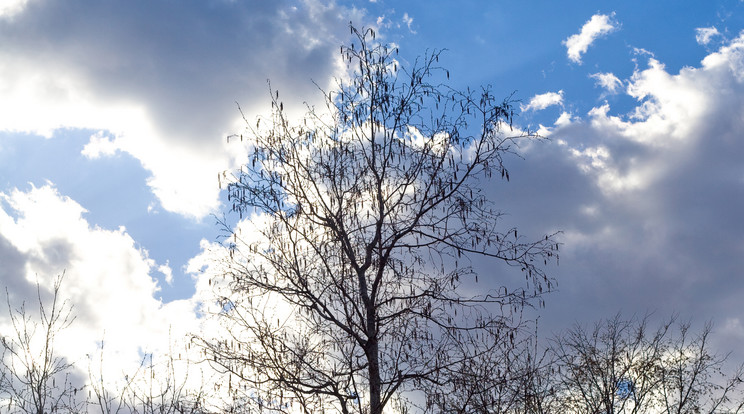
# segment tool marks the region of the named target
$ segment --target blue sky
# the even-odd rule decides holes
[[[250,118],[269,109],[267,78],[294,115],[321,98],[314,83],[327,88],[341,72],[338,47],[349,41],[348,23],[376,28],[380,41],[399,45],[404,63],[431,49],[446,49],[442,59],[456,87],[490,85],[505,97],[515,92],[518,125],[538,131],[550,140],[523,146],[521,156],[506,160],[513,180],[486,184],[512,224],[534,237],[561,229],[563,248],[560,265],[547,268],[558,284],[558,291],[547,296],[540,324],[548,333],[578,321],[586,324],[621,311],[629,315],[655,311],[662,316],[677,312],[700,323],[713,319],[721,349],[728,350],[744,339],[744,219],[744,139],[744,3],[740,1],[526,1],[522,2],[436,1],[182,1],[7,0],[0,3],[0,284],[8,287],[12,299],[32,297],[35,274],[43,284],[66,269],[65,291],[79,312],[71,355],[104,335],[120,339],[117,351],[123,359],[168,340],[167,331],[184,332],[197,327],[194,305],[208,293],[202,266],[220,232],[213,219],[228,209],[217,184],[217,173],[240,166],[243,151],[224,137],[242,129],[236,101]],[[509,272],[483,270],[496,283],[511,283]]]

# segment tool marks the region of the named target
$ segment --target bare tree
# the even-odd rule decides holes
[[[87,406],[88,412],[95,411],[103,414],[126,413],[159,414],[182,413],[197,413],[208,412],[205,406],[207,395],[203,388],[204,384],[189,384],[190,376],[199,372],[193,370],[187,354],[183,358],[181,353],[174,352],[171,345],[168,353],[156,359],[153,353],[146,353],[135,370],[121,373],[118,382],[107,381],[104,374],[104,342],[102,339],[99,350],[98,373],[93,373],[92,364],[89,364],[89,388]]]
[[[89,384],[74,386],[72,379],[76,372],[76,366],[57,353],[56,348],[58,337],[74,322],[73,305],[61,298],[60,290],[64,279],[64,273],[54,280],[50,302],[44,300],[41,285],[37,282],[38,313],[28,310],[25,303],[14,309],[7,289],[8,328],[1,337],[2,353],[0,360],[0,407],[11,413],[68,413],[81,412],[162,414],[173,413],[198,413],[209,412],[204,408],[206,396],[204,389],[189,383],[189,375],[196,373],[190,369],[188,357],[184,359],[172,349],[157,363],[152,354],[146,354],[137,369],[128,374],[122,373],[123,381],[120,386],[113,386],[104,380],[103,340],[100,344],[100,363],[98,373],[93,373],[92,364],[88,367]]]
[[[515,360],[513,371],[520,373],[509,384],[511,391],[515,396],[515,403],[512,408],[506,411],[498,411],[519,414],[545,414],[557,412],[561,412],[557,391],[558,366],[555,360],[555,355],[541,345],[536,322],[534,332],[525,339],[523,349]]]
[[[228,244],[231,259],[222,275],[228,286],[220,301],[226,331],[222,338],[198,338],[214,365],[222,369],[248,390],[243,399],[264,409],[285,411],[302,406],[308,411],[323,410],[377,414],[393,402],[433,407],[437,399],[487,380],[492,372],[470,371],[481,362],[498,365],[506,362],[494,357],[512,344],[515,326],[511,316],[552,286],[541,267],[555,256],[558,245],[551,234],[529,242],[514,228],[501,229],[501,214],[486,195],[487,187],[498,178],[510,179],[502,157],[513,152],[516,141],[535,137],[530,133],[511,130],[513,112],[509,101],[497,100],[489,88],[462,92],[443,85],[450,72],[438,66],[439,51],[425,56],[407,70],[396,60],[397,48],[376,43],[374,30],[351,29],[356,41],[340,50],[351,75],[326,95],[324,111],[309,107],[305,119],[292,124],[276,91],[270,90],[273,107],[272,117],[246,123],[246,133],[230,138],[246,140],[250,161],[236,174],[222,173],[234,211],[254,215],[253,228],[232,229]],[[486,287],[471,290],[462,285],[479,281],[470,259],[477,256],[514,266],[525,274],[521,282],[493,272]]]
[[[658,391],[659,385],[658,373],[661,368],[662,355],[666,345],[665,340],[671,322],[665,324],[656,332],[648,334],[648,318],[624,320],[618,313],[614,318],[596,323],[592,329],[588,330],[577,324],[565,334],[555,339],[552,350],[560,367],[559,386],[563,409],[579,413],[646,413],[654,402],[652,394]]]
[[[724,367],[727,357],[711,353],[709,341],[713,326],[708,322],[699,334],[695,335],[690,331],[691,323],[684,323],[679,326],[679,331],[671,343],[663,361],[664,367],[661,371],[660,394],[662,412],[671,414],[692,413],[740,413],[744,405],[744,365],[739,367],[733,374],[725,374]]]
[[[625,320],[618,314],[614,318],[597,323],[591,331],[579,325],[553,340],[551,351],[556,361],[554,382],[561,411],[580,413],[641,413],[652,412],[675,413],[740,413],[744,404],[741,367],[730,376],[723,371],[725,359],[710,352],[708,340],[711,329],[708,324],[698,336],[691,335],[689,323],[678,324],[673,316],[654,331],[648,328],[649,317]]]
[[[73,365],[55,352],[55,341],[59,334],[72,324],[75,318],[72,314],[72,305],[66,300],[60,299],[60,289],[63,279],[64,273],[55,279],[53,286],[51,307],[43,303],[40,285],[37,281],[38,317],[26,310],[25,301],[18,309],[13,309],[7,289],[6,294],[11,330],[3,335],[1,341],[3,353],[0,363],[2,374],[0,382],[0,393],[3,397],[2,401],[10,412],[20,412],[41,414],[76,410],[79,404],[75,397],[79,390],[73,387],[69,380]]]
[[[517,333],[517,339],[502,342],[502,348],[462,365],[460,374],[451,380],[456,385],[436,396],[432,411],[439,413],[507,413],[518,414],[555,412],[553,392],[549,387],[553,377],[549,371],[552,367],[546,351],[539,350],[536,332],[523,329]]]
[[[134,413],[151,414],[193,413],[200,412],[201,398],[201,390],[193,391],[187,387],[188,379],[188,369],[176,373],[176,362],[172,355],[165,356],[163,362],[156,364],[153,353],[145,354],[138,370],[128,378],[134,378],[129,381],[123,393],[125,404],[129,412]]]
[[[128,390],[135,378],[134,376],[124,375],[124,385],[120,387],[115,387],[107,383],[104,373],[105,361],[104,354],[106,341],[102,338],[99,345],[98,350],[97,372],[94,373],[93,355],[88,354],[89,361],[88,366],[88,381],[89,383],[87,400],[88,412],[99,412],[102,414],[114,414],[122,412],[126,412],[126,405],[125,392]]]

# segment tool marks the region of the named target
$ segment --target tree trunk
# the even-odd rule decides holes
[[[370,414],[382,414],[381,387],[381,382],[379,362],[379,347],[377,337],[373,338],[370,338],[366,351],[366,355],[368,360],[369,388]]]
[[[366,343],[365,352],[368,363],[369,387],[370,414],[382,414],[381,383],[381,378],[379,360],[379,343],[376,320],[377,322],[376,311],[374,304],[374,299],[367,298],[366,284],[362,288],[366,301],[367,345]]]

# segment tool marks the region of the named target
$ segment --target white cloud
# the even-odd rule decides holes
[[[718,51],[710,54],[703,59],[702,64],[704,69],[713,72],[722,72],[726,74],[732,73],[738,82],[744,82],[744,33],[727,45],[722,47]]]
[[[100,131],[95,134],[91,135],[89,143],[85,145],[81,153],[88,158],[95,159],[99,158],[102,156],[111,156],[115,154],[118,149],[116,142],[106,135],[104,131]]]
[[[348,32],[348,21],[365,22],[360,12],[314,1],[302,1],[295,4],[223,2],[212,4],[195,3],[191,8],[165,2],[143,14],[126,3],[113,3],[87,8],[86,14],[57,2],[37,2],[34,7],[20,8],[23,2],[13,2],[14,18],[3,21],[3,36],[12,38],[0,52],[0,109],[0,130],[32,133],[50,137],[63,127],[99,130],[81,152],[89,158],[109,156],[121,151],[133,155],[151,175],[148,183],[164,209],[198,219],[219,209],[219,192],[215,176],[221,171],[239,166],[243,150],[225,144],[226,135],[244,130],[234,101],[239,101],[249,119],[269,106],[267,78],[271,78],[273,87],[284,91],[285,107],[295,112],[304,111],[303,100],[311,103],[320,96],[312,80],[325,88],[340,71],[337,49]]]
[[[416,31],[412,30],[413,18],[408,15],[408,13],[404,13],[404,15],[402,19],[403,23],[407,26],[408,29],[411,33],[416,34]]]
[[[702,45],[706,45],[710,43],[714,37],[720,36],[720,33],[716,27],[709,27],[705,28],[696,28],[696,40],[698,44]]]
[[[710,73],[692,68],[685,68],[677,75],[672,75],[667,72],[664,65],[654,59],[650,59],[648,69],[634,73],[628,86],[628,94],[642,103],[634,109],[633,116],[637,121],[626,125],[628,135],[635,136],[637,140],[651,145],[660,146],[676,145],[681,141],[696,138],[689,134],[705,121],[701,116],[712,108],[711,95],[702,87],[701,81],[710,82]]]
[[[555,121],[554,125],[557,126],[564,126],[569,125],[572,121],[572,116],[570,113],[566,112],[562,112],[558,119]]]
[[[29,0],[0,0],[0,19],[10,19],[15,15],[23,11],[27,4]]]
[[[591,17],[582,27],[580,33],[572,35],[562,42],[566,46],[568,58],[575,63],[582,64],[581,57],[588,49],[591,44],[597,39],[608,34],[617,28],[617,24],[613,21],[614,13],[608,15],[598,14]]]
[[[170,267],[168,262],[164,263],[158,267],[158,271],[164,275],[166,283],[171,284],[173,280],[173,275],[171,267]]]
[[[622,81],[613,74],[611,73],[596,73],[589,76],[596,80],[596,84],[604,89],[611,94],[615,94],[622,85]]]
[[[556,92],[549,92],[541,94],[536,95],[532,97],[527,105],[520,105],[520,109],[523,111],[537,110],[541,110],[554,105],[562,105],[563,101],[563,90]]]
[[[633,55],[640,56],[647,56],[652,58],[656,55],[652,52],[643,48],[633,47],[632,51]]]
[[[0,256],[4,263],[0,273],[0,284],[8,288],[13,304],[18,305],[24,300],[33,306],[36,280],[40,283],[43,297],[49,297],[52,281],[59,273],[65,272],[61,295],[74,306],[75,322],[58,336],[55,343],[57,351],[82,370],[87,369],[86,354],[95,354],[98,342],[105,336],[107,343],[107,352],[117,357],[106,361],[109,378],[119,378],[123,372],[130,372],[138,365],[143,349],[163,354],[171,343],[171,336],[178,338],[196,329],[198,323],[191,301],[176,301],[164,305],[153,296],[160,289],[151,275],[156,270],[165,272],[169,271],[168,263],[159,265],[149,258],[147,252],[136,243],[123,227],[116,230],[109,230],[91,226],[84,217],[85,209],[73,200],[60,194],[50,183],[42,187],[32,187],[27,191],[14,190],[7,193],[0,193]],[[0,325],[8,322],[4,316],[0,316]]]

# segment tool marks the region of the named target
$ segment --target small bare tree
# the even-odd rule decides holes
[[[522,350],[515,359],[512,370],[518,374],[509,383],[509,388],[514,395],[515,402],[509,410],[493,412],[506,412],[516,414],[545,414],[561,412],[559,401],[556,392],[557,379],[558,375],[555,355],[541,345],[536,322],[534,331],[524,341]]]
[[[743,382],[741,366],[730,375],[723,372],[726,358],[712,354],[709,348],[710,325],[706,325],[702,332],[696,336],[691,333],[689,323],[677,324],[674,316],[654,330],[648,329],[648,318],[624,320],[618,315],[611,319],[597,323],[591,331],[579,325],[553,340],[551,351],[556,361],[554,372],[558,373],[553,380],[561,411],[581,413],[644,413],[649,412],[676,413],[739,413],[744,405]]]
[[[679,324],[678,332],[670,343],[663,361],[663,368],[660,372],[660,406],[666,414],[695,413],[740,413],[744,407],[744,364],[731,374],[727,374],[723,369],[728,356],[720,356],[711,352],[709,343],[712,326],[709,322],[698,335],[692,334],[690,323]]]
[[[43,298],[41,285],[37,282],[38,314],[27,309],[24,301],[20,307],[14,309],[7,289],[8,328],[1,337],[2,355],[0,359],[0,409],[4,408],[10,413],[67,413],[82,412],[159,414],[176,413],[201,413],[209,411],[204,408],[206,394],[202,388],[189,388],[190,363],[172,350],[157,364],[152,354],[145,355],[137,369],[129,374],[121,373],[124,380],[119,386],[113,386],[104,380],[103,340],[100,344],[100,363],[98,373],[93,373],[92,364],[88,367],[89,381],[86,385],[73,386],[71,380],[77,368],[58,354],[55,347],[60,334],[75,321],[72,304],[61,298],[60,290],[64,279],[64,273],[54,280],[50,305]]]
[[[203,388],[204,384],[189,384],[190,376],[195,374],[187,354],[184,359],[181,353],[175,353],[171,346],[167,354],[161,355],[157,363],[153,353],[145,353],[137,368],[131,371],[121,373],[118,382],[107,380],[104,374],[104,343],[102,339],[99,350],[98,372],[94,373],[91,362],[88,369],[89,385],[87,407],[88,412],[99,412],[103,414],[128,413],[156,414],[188,413],[194,414],[208,412],[205,406],[207,395]]]
[[[41,414],[55,412],[74,411],[79,407],[75,397],[78,391],[69,381],[73,365],[55,352],[55,341],[60,333],[72,324],[75,318],[72,314],[72,305],[66,300],[60,299],[60,288],[64,277],[64,273],[54,280],[51,307],[43,303],[40,285],[37,281],[38,319],[26,309],[24,301],[19,308],[13,309],[7,289],[6,294],[11,330],[3,334],[1,341],[3,353],[0,363],[2,374],[0,381],[0,394],[9,411]]]
[[[114,414],[122,412],[127,412],[125,394],[136,377],[123,374],[124,380],[123,386],[113,386],[108,383],[104,374],[105,362],[104,354],[106,341],[102,338],[98,347],[97,360],[97,372],[94,373],[93,355],[89,354],[86,356],[89,358],[88,367],[88,377],[87,404],[88,412],[99,412],[102,414]]]
[[[156,364],[152,352],[145,355],[138,370],[133,374],[122,395],[129,413],[153,414],[199,413],[202,395],[200,390],[191,390],[187,387],[188,383],[188,369],[177,373],[175,360],[172,355],[166,355],[161,363]]]
[[[552,351],[560,369],[557,384],[560,394],[563,409],[570,412],[585,413],[647,413],[655,403],[653,396],[659,390],[659,380],[658,373],[662,369],[661,364],[666,344],[666,337],[672,322],[665,323],[660,329],[649,334],[648,318],[625,320],[618,314],[614,318],[596,323],[592,329],[588,330],[577,324],[565,334],[556,338],[553,342]]]
[[[515,340],[502,341],[500,348],[460,366],[461,371],[452,377],[453,386],[443,389],[446,393],[435,394],[432,399],[433,404],[430,411],[438,413],[479,413],[486,414],[509,413],[515,414],[552,412],[549,391],[542,388],[550,379],[545,370],[550,368],[544,352],[538,355],[537,337],[527,330],[521,330]],[[509,335],[515,332],[510,330]]]
[[[272,118],[247,123],[247,131],[238,138],[247,140],[250,161],[235,175],[222,174],[234,212],[254,215],[254,228],[232,229],[228,245],[231,258],[223,275],[229,287],[220,300],[225,330],[222,337],[196,339],[206,348],[208,359],[232,378],[231,389],[248,387],[242,398],[262,408],[285,411],[302,406],[307,412],[320,410],[377,414],[394,401],[432,409],[452,392],[486,394],[468,389],[486,383],[494,372],[471,368],[507,364],[499,355],[513,345],[515,322],[510,316],[551,288],[551,280],[540,268],[555,255],[558,246],[551,234],[528,242],[515,228],[501,228],[501,214],[485,194],[496,178],[510,179],[502,160],[518,140],[534,138],[532,134],[511,129],[513,113],[510,102],[497,100],[489,88],[460,92],[445,85],[450,72],[438,66],[439,52],[429,54],[407,69],[396,60],[397,48],[376,43],[374,30],[351,29],[356,41],[340,50],[350,70],[349,81],[340,81],[337,90],[325,93],[326,110],[309,109],[307,116],[295,124],[289,120],[277,92],[271,91],[273,110]],[[470,261],[477,256],[514,266],[525,274],[522,282],[513,282],[494,268],[486,288],[468,289],[461,284],[479,281]]]

